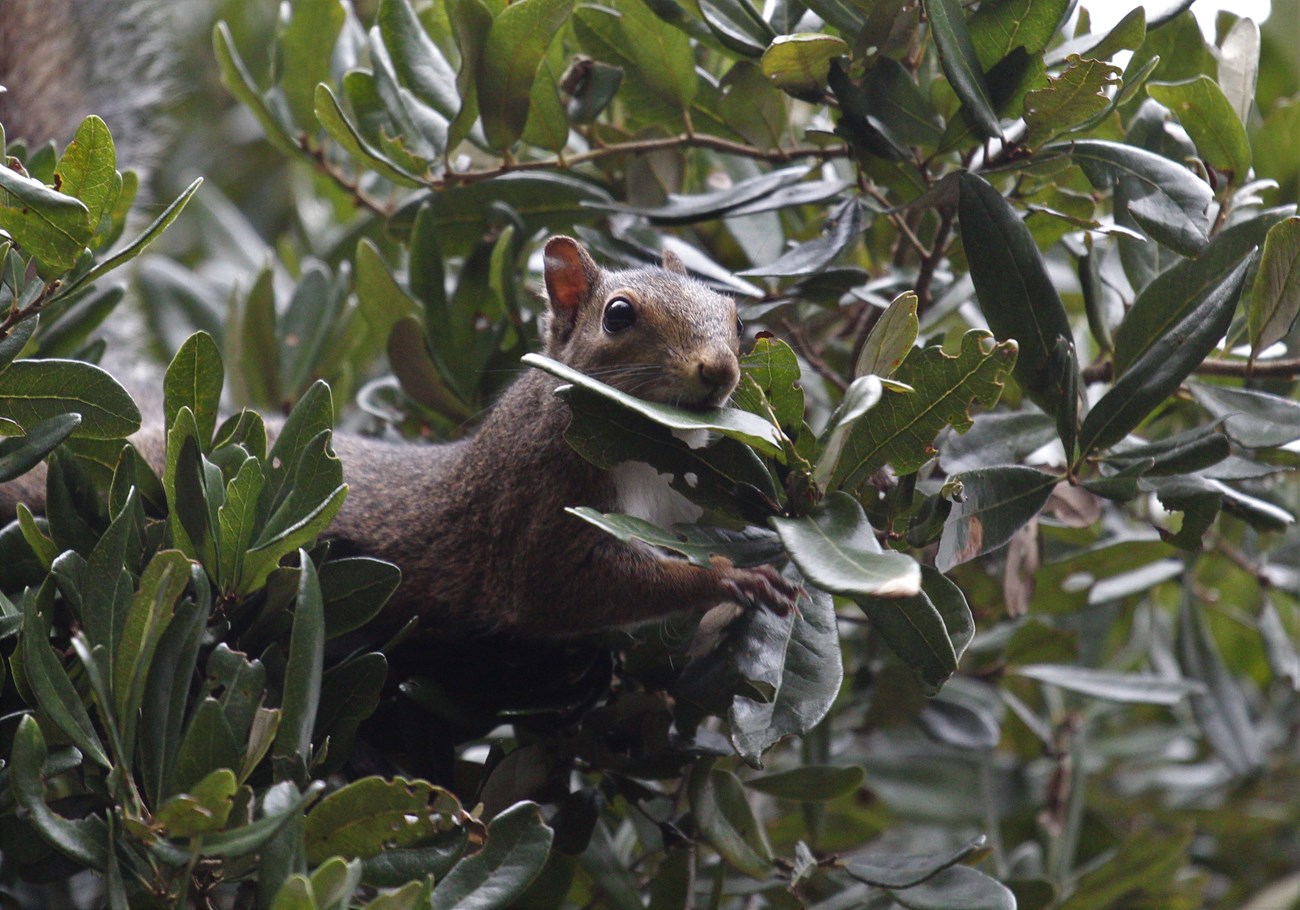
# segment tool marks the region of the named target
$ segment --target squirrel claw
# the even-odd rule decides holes
[[[722,586],[738,604],[754,608],[765,606],[782,616],[788,615],[796,606],[802,591],[801,587],[790,582],[769,564],[746,568],[736,568],[728,562],[727,566],[723,569]]]

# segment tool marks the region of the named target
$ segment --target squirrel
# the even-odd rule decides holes
[[[629,463],[607,472],[587,463],[563,439],[571,415],[555,392],[562,381],[530,368],[506,391],[471,438],[442,446],[390,443],[339,432],[332,437],[350,489],[340,513],[324,535],[351,551],[394,562],[403,572],[403,582],[383,613],[393,623],[419,614],[422,626],[437,637],[465,637],[481,632],[505,632],[527,638],[559,638],[649,620],[680,611],[701,611],[727,600],[789,609],[798,590],[771,567],[739,568],[720,556],[703,568],[645,545],[622,542],[565,511],[573,505],[625,512],[664,526],[699,516],[696,509],[645,464]],[[544,245],[544,279],[549,303],[542,330],[545,354],[641,398],[706,408],[726,402],[737,382],[740,327],[734,302],[689,277],[678,257],[667,252],[661,269],[605,270],[572,238],[556,236]],[[133,31],[159,14],[152,0],[122,4],[114,0],[6,0],[0,23],[0,79],[11,91],[0,96],[9,137],[41,141],[70,135],[80,117],[104,106],[125,118],[128,138],[157,99],[155,88],[122,102],[97,77],[111,60],[76,50],[93,47],[112,57]],[[12,520],[18,500],[38,511],[44,506],[42,470],[0,487],[0,521]],[[146,426],[134,439],[146,460],[158,468],[165,452],[160,426]]]

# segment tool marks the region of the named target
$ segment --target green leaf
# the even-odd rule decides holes
[[[737,777],[727,770],[712,767],[711,762],[699,762],[692,769],[688,779],[687,792],[694,821],[703,837],[734,867],[752,878],[765,879],[771,873],[773,854],[765,830],[747,800],[743,786]]]
[[[172,618],[175,606],[190,579],[190,562],[177,550],[163,550],[156,553],[145,568],[130,607],[118,646],[113,683],[117,715],[124,728],[124,741],[131,742],[137,714],[144,696],[145,682],[160,639]]]
[[[943,71],[956,94],[972,117],[975,124],[985,136],[997,138],[1002,135],[998,118],[991,102],[978,55],[970,36],[960,0],[923,0],[923,7],[930,24],[931,34],[938,50]]]
[[[1151,238],[1185,256],[1197,256],[1208,242],[1209,226],[1207,208],[1214,195],[1210,186],[1185,167],[1157,154],[1134,146],[1101,140],[1080,140],[1067,145],[1047,147],[1066,152],[1082,169],[1094,187],[1106,190],[1121,181],[1126,187],[1127,212]]]
[[[66,413],[46,419],[32,426],[24,436],[0,439],[0,483],[12,480],[24,474],[41,461],[44,456],[70,436],[81,422],[81,415],[74,413]]]
[[[857,791],[866,776],[860,766],[846,766],[806,765],[801,767],[745,781],[745,786],[782,799],[801,802],[833,800]]]
[[[273,750],[274,756],[297,758],[304,768],[311,758],[311,736],[317,708],[319,702],[324,653],[325,631],[322,594],[316,568],[305,550],[299,550],[299,581],[281,702],[282,715]]]
[[[226,718],[220,703],[215,698],[204,698],[196,707],[177,751],[174,773],[169,795],[187,792],[210,774],[220,769],[239,769],[242,752],[238,738]]]
[[[360,361],[368,364],[376,356],[385,350],[394,326],[405,317],[414,317],[421,309],[411,297],[397,284],[374,243],[367,237],[358,242],[355,260],[358,313],[365,329],[359,354]]]
[[[770,610],[748,610],[724,629],[722,643],[713,651],[692,661],[685,669],[675,690],[677,697],[711,713],[726,714],[733,749],[752,767],[761,768],[761,755],[785,736],[804,736],[825,718],[841,687],[843,676],[833,597],[815,588],[810,588],[801,596],[798,609],[782,616]],[[785,575],[797,582],[800,577],[787,568]]]
[[[222,83],[227,89],[254,117],[261,126],[268,141],[284,154],[292,158],[301,154],[290,134],[271,111],[242,59],[235,48],[231,30],[225,21],[219,21],[213,28],[213,45]]]
[[[387,675],[388,662],[382,653],[371,652],[359,655],[327,670],[322,676],[321,695],[313,730],[313,741],[324,742],[328,736],[330,751],[314,773],[324,776],[341,771],[348,760],[359,725],[373,714],[378,706]]]
[[[1048,46],[1069,10],[1069,0],[1002,0],[1002,2],[982,5],[969,20],[968,32],[980,66],[985,72],[1018,48],[1023,48],[1028,55],[1037,55]]]
[[[0,229],[6,232],[18,246],[28,251],[37,261],[39,274],[47,280],[73,268],[93,234],[96,224],[92,223],[89,210],[83,202],[53,189],[6,166],[0,168]]]
[[[268,264],[258,272],[249,291],[237,307],[236,323],[226,337],[227,344],[234,348],[230,356],[236,368],[232,373],[239,397],[254,406],[279,407],[283,400],[280,384],[280,352],[276,334],[276,308],[273,271]]]
[[[618,49],[621,59],[610,61],[628,65],[641,78],[656,97],[680,110],[689,110],[698,90],[693,49],[686,34],[655,16],[646,4],[637,0],[614,0],[608,5],[618,17],[618,27],[622,40]]]
[[[1300,217],[1292,216],[1271,227],[1264,242],[1262,259],[1251,290],[1248,314],[1249,334],[1253,356],[1285,337],[1300,315]]]
[[[602,513],[598,510],[587,507],[565,508],[565,511],[603,530],[622,541],[638,541],[649,544],[653,547],[680,554],[694,565],[705,567],[710,566],[710,555],[729,555],[726,547],[710,542],[694,542],[642,519],[627,515]]]
[[[197,332],[189,337],[171,361],[164,379],[164,403],[165,425],[171,426],[181,406],[187,406],[193,412],[198,428],[200,442],[205,447],[212,438],[218,416],[223,380],[223,366],[220,351],[211,336],[204,332]]]
[[[1006,544],[1015,532],[1038,513],[1045,504],[1058,478],[1028,467],[1005,466],[968,471],[958,476],[963,488],[963,497],[955,503],[945,523],[935,563],[937,570],[943,572]]]
[[[44,714],[87,756],[107,769],[110,762],[87,711],[61,662],[48,643],[46,623],[41,614],[42,609],[52,609],[53,593],[51,584],[47,581],[37,595],[26,598],[20,645],[26,679]]]
[[[690,411],[661,403],[642,400],[606,385],[564,364],[536,354],[527,354],[522,359],[523,364],[541,369],[581,389],[598,395],[666,427],[681,431],[702,430],[718,433],[728,438],[735,439],[764,453],[776,457],[782,453],[782,440],[779,428],[749,412],[728,408],[715,408]]]
[[[951,433],[946,436],[940,455],[940,463],[949,474],[956,474],[979,468],[1021,463],[1022,459],[1052,441],[1056,436],[1051,418],[1034,409],[1026,409],[1022,411],[989,413],[979,415],[974,422],[974,426],[964,434]]]
[[[1125,901],[1131,896],[1143,895],[1154,883],[1170,881],[1184,865],[1192,834],[1174,830],[1163,837],[1152,837],[1148,831],[1136,832],[1123,840],[1102,862],[1078,876],[1075,892],[1055,906],[1062,910],[1105,910]]]
[[[487,843],[479,852],[462,860],[438,882],[433,892],[431,910],[487,910],[510,905],[539,873],[545,863],[553,835],[552,830],[543,822],[537,804],[522,801],[496,816],[488,826]]]
[[[401,580],[401,573],[396,565],[376,559],[359,557],[344,559],[331,559],[321,566],[319,572],[322,590],[326,594],[323,607],[327,641],[360,628],[378,613],[397,588]]]
[[[329,81],[331,77],[331,50],[337,41],[345,19],[344,7],[335,0],[296,0],[289,9],[288,21],[282,24],[276,47],[280,57],[279,84],[294,124],[300,130],[314,132],[313,112],[315,87],[320,83]]]
[[[761,56],[772,41],[777,37],[775,32],[749,0],[700,0],[699,7],[702,18],[715,37],[729,50],[752,58]]]
[[[888,463],[901,475],[914,471],[936,454],[931,443],[944,426],[950,425],[960,432],[972,426],[968,406],[977,401],[990,408],[1001,395],[1003,382],[1014,364],[1017,349],[1016,342],[994,343],[989,333],[974,330],[963,335],[960,353],[952,358],[938,346],[912,351],[893,377],[915,389],[909,393],[887,389],[880,403],[872,410],[869,418],[858,420],[850,434],[833,478],[832,485],[851,491],[867,490],[874,473]]]
[[[257,504],[265,481],[260,461],[251,457],[246,459],[226,487],[224,500],[217,510],[216,532],[219,558],[216,568],[216,579],[224,592],[236,591],[249,592],[251,588],[243,583],[242,572],[245,554],[252,540],[256,522]]]
[[[842,859],[845,870],[856,879],[872,886],[884,888],[905,889],[921,883],[968,857],[984,845],[985,837],[981,835],[952,851],[930,854],[903,854],[874,850],[848,855]]]
[[[1014,894],[1005,886],[987,875],[967,866],[953,865],[941,871],[921,884],[906,889],[889,892],[892,898],[909,910],[1016,910],[1017,904]]]
[[[456,75],[440,49],[429,37],[407,0],[381,0],[375,19],[399,80],[420,100],[440,114],[450,122],[459,109],[461,101],[456,89]]]
[[[787,188],[792,188],[810,172],[803,166],[793,166],[765,173],[736,183],[724,189],[695,194],[668,194],[668,201],[662,205],[650,207],[619,204],[593,204],[593,207],[615,212],[625,212],[644,216],[653,223],[667,225],[686,224],[713,219],[722,214],[767,198],[775,193]]]
[[[141,415],[132,398],[113,377],[99,367],[81,361],[56,359],[43,360],[23,359],[10,364],[0,375],[0,408],[7,418],[27,428],[71,412],[80,413],[82,420],[71,434],[76,438],[99,439],[120,439],[130,435],[141,427]]]
[[[800,382],[801,373],[798,361],[792,348],[780,339],[764,337],[756,340],[750,352],[741,358],[742,375],[746,378],[733,394],[732,402],[735,406],[775,421],[790,440],[798,438],[805,414],[804,394]],[[753,395],[756,390],[761,396]]]
[[[1213,168],[1229,174],[1233,183],[1239,184],[1245,181],[1251,165],[1251,148],[1243,123],[1217,83],[1209,76],[1202,75],[1190,80],[1172,83],[1148,83],[1147,90],[1152,97],[1172,110],[1191,137],[1203,159]]]
[[[201,176],[188,185],[139,236],[108,258],[100,261],[87,273],[72,284],[69,290],[94,281],[138,256],[178,217],[192,196],[197,192],[203,181]]]
[[[1195,681],[1135,673],[1124,673],[1067,665],[1035,664],[1013,668],[1013,673],[1087,696],[1123,703],[1171,706],[1192,695],[1204,692],[1204,686]]]
[[[574,0],[518,0],[506,7],[494,20],[478,63],[477,95],[480,115],[489,146],[497,150],[507,150],[522,134],[528,118],[531,91],[547,48],[571,13]]]
[[[208,583],[201,567],[193,566],[190,570],[190,580],[196,592],[196,599],[183,602],[165,628],[158,642],[152,663],[141,668],[148,676],[141,702],[139,758],[142,782],[152,805],[159,805],[164,797],[172,792],[171,779],[181,739],[191,676],[194,671],[200,642],[205,628],[210,604]]]
[[[90,227],[97,232],[113,200],[116,171],[116,155],[113,142],[107,126],[98,116],[90,115],[80,124],[72,142],[68,144],[56,167],[56,177],[59,182],[59,192],[82,201],[88,209]]]
[[[227,822],[238,786],[234,773],[224,767],[212,772],[196,783],[185,793],[171,797],[154,813],[154,821],[162,826],[168,837],[190,837],[221,829]]]
[[[1196,383],[1191,385],[1192,396],[1215,418],[1224,421],[1224,430],[1233,441],[1250,448],[1272,448],[1286,445],[1300,438],[1300,404],[1290,399],[1251,389],[1242,389]]]
[[[867,597],[909,597],[920,592],[920,568],[914,560],[900,553],[882,551],[874,531],[857,501],[845,493],[836,491],[829,494],[810,516],[799,518],[772,517],[768,521],[780,536],[791,558],[808,579],[822,589],[858,600]]]
[[[797,97],[826,90],[830,60],[848,53],[848,45],[842,38],[813,32],[776,36],[763,53],[761,61],[762,72],[776,87]]]
[[[97,814],[72,821],[59,815],[46,804],[43,772],[48,756],[48,751],[38,723],[31,715],[24,715],[19,721],[11,749],[9,772],[12,792],[28,822],[45,840],[74,861],[86,867],[101,870],[106,866],[110,849],[105,822]]]
[[[1112,108],[1112,101],[1106,90],[1117,87],[1121,70],[1117,67],[1092,59],[1082,59],[1076,55],[1071,55],[1066,69],[1058,76],[1049,78],[1047,87],[1029,92],[1024,101],[1024,118],[1028,128],[1023,144],[1032,148],[1037,147],[1060,133],[1091,122]]]
[[[304,808],[311,803],[325,786],[324,781],[314,781],[301,795],[291,783],[283,782],[270,788],[263,800],[263,817],[245,825],[202,837],[199,852],[205,856],[220,858],[233,858],[247,856],[263,848],[289,822],[299,819]]]
[[[519,172],[450,189],[433,194],[417,194],[401,206],[390,221],[390,229],[399,234],[409,230],[422,205],[430,205],[431,228],[436,229],[444,252],[450,256],[467,254],[489,228],[489,218],[496,203],[507,206],[524,221],[527,234],[542,229],[550,231],[570,230],[575,224],[599,221],[603,217],[598,209],[612,203],[610,195],[597,184],[567,174]]]
[[[917,315],[918,299],[913,292],[904,292],[894,299],[881,315],[869,333],[858,355],[854,369],[855,378],[870,375],[889,377],[903,362],[914,346],[919,332],[919,324]]]
[[[316,85],[314,99],[314,115],[329,135],[354,159],[399,186],[413,188],[422,185],[420,177],[392,160],[382,151],[375,148],[361,133],[353,121],[344,110],[328,85],[322,84]]]
[[[314,866],[333,856],[364,858],[375,856],[386,850],[409,847],[438,834],[453,830],[462,811],[459,801],[449,792],[422,780],[410,780],[400,777],[389,780],[377,777],[365,777],[347,784],[321,800],[306,817],[305,842],[308,862]]]
[[[1114,356],[1117,369],[1121,373],[1192,311],[1202,305],[1228,277],[1239,264],[1266,240],[1266,232],[1292,212],[1289,205],[1267,210],[1252,218],[1219,232],[1196,259],[1180,261],[1155,277],[1140,293],[1114,335]]]
[[[1084,454],[1113,445],[1121,440],[1150,413],[1164,402],[1205,358],[1229,329],[1244,282],[1248,264],[1242,263],[1221,283],[1203,297],[1187,315],[1157,338],[1094,406],[1085,419],[1079,435],[1079,449]]]
[[[738,274],[745,276],[806,276],[822,271],[856,245],[862,233],[865,219],[863,207],[857,199],[851,198],[836,206],[829,214],[823,234],[793,247],[771,263],[752,267]]]
[[[1013,374],[1026,395],[1054,417],[1066,403],[1065,394],[1072,381],[1064,374],[1069,365],[1053,356],[1060,338],[1073,338],[1067,315],[1030,232],[1001,194],[979,176],[967,173],[959,176],[960,195],[959,214],[962,241],[980,305],[993,333],[1000,340],[1014,339],[1018,348]]]
[[[9,329],[7,335],[0,339],[0,370],[7,368],[12,361],[22,352],[35,333],[40,321],[40,316],[36,315],[21,322]],[[0,266],[2,266],[4,257],[0,254]]]
[[[1249,126],[1250,115],[1255,100],[1261,53],[1261,36],[1259,26],[1249,18],[1242,18],[1237,20],[1223,37],[1218,54],[1218,83],[1240,121]]]

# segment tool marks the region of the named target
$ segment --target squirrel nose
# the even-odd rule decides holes
[[[729,393],[739,379],[739,366],[735,357],[729,353],[725,356],[718,356],[706,357],[699,362],[698,371],[702,384],[714,391],[724,391]]]

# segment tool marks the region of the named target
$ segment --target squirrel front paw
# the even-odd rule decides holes
[[[752,608],[764,606],[783,616],[796,609],[798,599],[802,592],[802,588],[788,580],[770,565],[741,568],[725,557],[715,556],[710,560],[720,577],[720,583],[725,592],[740,605]]]

